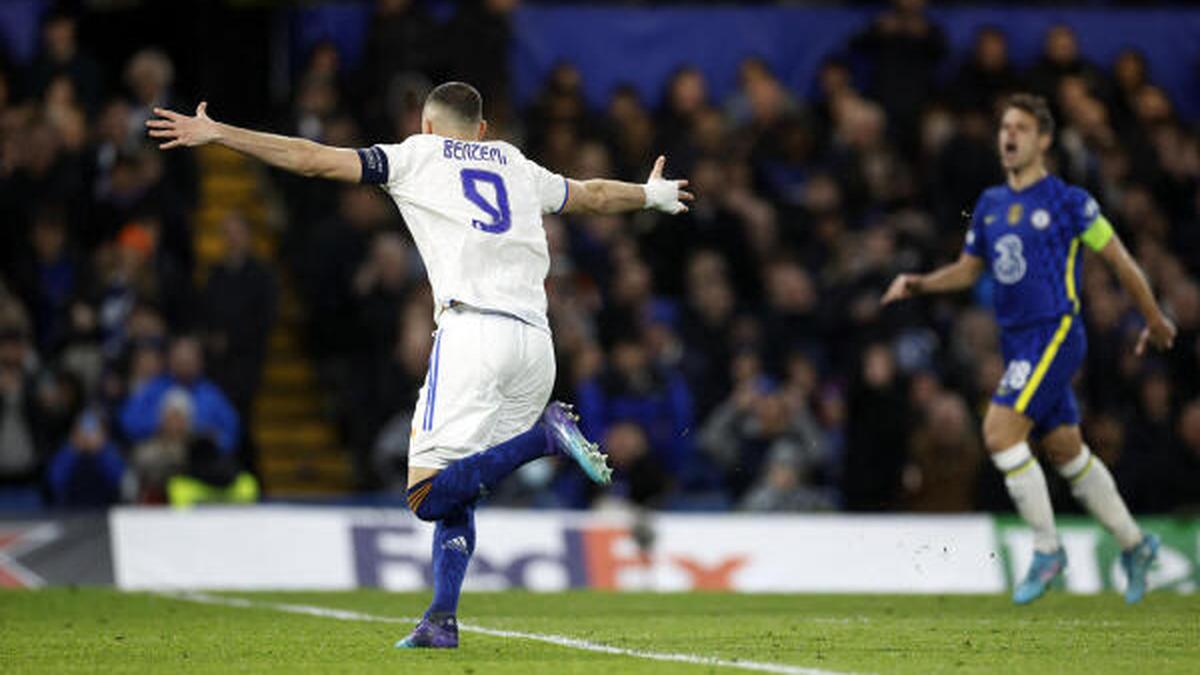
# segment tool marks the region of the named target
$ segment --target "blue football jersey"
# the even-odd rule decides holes
[[[1100,214],[1097,202],[1083,189],[1069,185],[1056,176],[1050,175],[1017,192],[1006,184],[987,188],[976,203],[964,248],[966,253],[983,259],[994,281],[994,304],[997,321],[1003,327],[1021,326],[1079,312],[1080,243],[1100,251],[1113,235],[1111,224]]]

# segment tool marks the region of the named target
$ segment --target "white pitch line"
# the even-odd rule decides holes
[[[496,629],[470,624],[459,623],[459,630],[495,637],[535,641],[578,650],[657,661],[682,663],[785,675],[852,675],[846,672],[825,670],[773,663],[721,658],[689,654],[649,651],[619,647],[565,636]],[[193,592],[159,593],[163,597],[204,604],[256,609],[267,609],[281,612],[347,621],[407,624],[417,622],[417,618],[384,616],[318,606],[258,601]]]

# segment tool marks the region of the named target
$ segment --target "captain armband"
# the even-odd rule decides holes
[[[1114,234],[1113,228],[1110,222],[1102,215],[1098,215],[1084,232],[1081,236],[1082,241],[1090,248],[1094,251],[1099,251],[1103,249],[1112,238]]]
[[[389,176],[389,165],[386,153],[377,146],[373,146],[356,150],[361,163],[361,172],[360,183],[367,184],[384,184],[388,182]]]

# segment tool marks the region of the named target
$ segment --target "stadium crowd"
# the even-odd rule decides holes
[[[253,498],[257,488],[246,491],[239,451],[248,448],[243,420],[253,393],[242,371],[246,354],[261,354],[250,370],[258,370],[272,310],[273,282],[263,264],[250,256],[248,226],[234,214],[225,222],[226,256],[196,285],[191,219],[197,200],[197,170],[189,153],[162,154],[145,142],[143,124],[154,106],[172,106],[173,63],[164,52],[152,48],[136,51],[120,73],[106,73],[79,43],[77,17],[57,10],[44,18],[40,51],[28,68],[0,68],[0,426],[0,503],[93,506],[123,501],[158,502],[195,493],[196,482],[219,489],[241,485],[243,498]]]
[[[1141,358],[1132,356],[1140,319],[1100,263],[1086,264],[1083,293],[1090,354],[1079,388],[1088,443],[1112,468],[1132,510],[1162,512],[1200,507],[1200,143],[1196,121],[1181,118],[1137,51],[1127,49],[1110,65],[1086,61],[1069,26],[1051,28],[1038,63],[1022,71],[1009,62],[1005,33],[983,27],[957,73],[941,74],[950,53],[941,31],[916,0],[898,0],[821,66],[816,97],[802,98],[758,59],[743,62],[735,94],[716,101],[700,71],[684,66],[666,84],[660,102],[643,100],[632,87],[616,88],[604,109],[591,109],[581,93],[584,74],[566,62],[550,73],[537,100],[520,109],[508,99],[508,23],[515,0],[465,3],[446,25],[434,20],[419,2],[379,1],[361,69],[349,69],[332,43],[317,44],[295,78],[291,105],[272,130],[352,148],[416,134],[424,92],[444,78],[479,84],[494,137],[511,140],[550,169],[577,178],[612,177],[641,182],[657,153],[668,155],[668,174],[689,177],[698,199],[686,216],[550,216],[545,222],[553,262],[547,286],[560,370],[554,397],[577,402],[586,434],[603,442],[617,473],[613,488],[598,492],[564,462],[529,464],[490,498],[494,503],[581,508],[618,503],[676,509],[961,511],[1010,508],[1000,477],[985,464],[979,417],[1003,371],[986,280],[969,294],[880,308],[879,295],[896,272],[929,268],[958,256],[966,229],[963,216],[984,187],[1003,181],[994,150],[995,105],[1007,93],[1028,89],[1049,99],[1060,125],[1052,155],[1055,172],[1092,192],[1146,270],[1181,331],[1173,352]],[[126,96],[101,86],[97,68],[74,43],[69,16],[47,20],[41,57],[25,71],[5,70],[0,81],[0,250],[4,250],[0,339],[0,479],[9,485],[43,483],[56,504],[161,498],[168,477],[182,470],[230,481],[233,456],[253,468],[244,419],[257,381],[238,376],[261,367],[265,329],[274,304],[271,274],[247,252],[245,225],[234,216],[227,225],[230,258],[197,287],[189,234],[196,173],[188,154],[148,151],[140,132],[149,106],[171,102],[170,62],[161,52],[142,51],[125,67]],[[409,423],[431,343],[432,302],[419,258],[392,205],[378,189],[274,175],[288,213],[283,255],[311,317],[307,338],[363,489],[403,488]],[[253,301],[232,302],[249,284],[258,288]],[[1071,508],[1068,492],[1056,483],[1056,500]]]

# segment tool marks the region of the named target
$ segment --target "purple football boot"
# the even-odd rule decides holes
[[[612,470],[607,464],[605,455],[599,451],[599,445],[588,441],[575,423],[580,419],[573,411],[573,406],[553,400],[547,407],[542,415],[542,419],[552,439],[559,450],[573,459],[583,470],[593,482],[604,486],[611,482]]]
[[[419,649],[423,648],[442,649],[453,649],[458,647],[458,632],[456,619],[452,616],[436,621],[426,617],[421,620],[409,636],[397,642],[394,648],[401,649]]]

